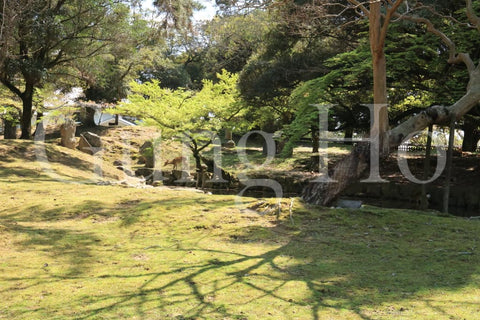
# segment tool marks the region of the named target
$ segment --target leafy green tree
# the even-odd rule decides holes
[[[369,124],[369,109],[361,105],[361,101],[371,101],[371,65],[368,60],[369,53],[365,46],[358,49],[338,55],[326,61],[325,65],[332,70],[324,76],[301,83],[291,94],[289,100],[289,105],[295,112],[295,117],[291,124],[287,125],[285,132],[289,142],[285,145],[284,155],[289,155],[300,138],[308,134],[312,135],[313,152],[318,152],[318,132],[319,117],[317,105],[330,105],[328,123],[330,131],[343,131],[346,138],[352,138],[354,130],[364,132],[368,130]]]
[[[155,61],[153,66],[147,68],[141,71],[138,78],[140,82],[145,82],[153,80],[157,80],[161,83],[163,87],[172,89],[185,88],[190,88],[194,87],[191,77],[184,64],[176,62],[177,59],[163,59],[163,61]]]
[[[10,39],[3,39],[10,43],[9,50],[0,66],[0,82],[19,97],[23,101],[21,122],[22,130],[21,138],[28,139],[31,135],[31,123],[35,88],[39,86],[49,78],[55,69],[67,66],[77,59],[84,59],[92,57],[102,52],[108,44],[113,43],[118,32],[116,26],[128,17],[129,11],[128,7],[119,3],[106,0],[88,0],[84,1],[66,0],[58,1],[32,0],[26,1],[22,0],[18,2],[4,2],[4,6],[17,6],[17,14],[12,24],[8,26],[12,30]]]
[[[270,28],[273,22],[270,15],[265,11],[257,10],[245,15],[240,15],[218,16],[209,21],[202,27],[204,36],[206,40],[205,47],[203,51],[204,56],[202,60],[205,69],[208,70],[207,78],[213,78],[215,74],[224,69],[230,72],[239,73],[258,48],[262,46],[266,35]]]
[[[256,11],[246,15],[217,15],[213,19],[199,23],[192,32],[170,34],[167,40],[167,47],[151,67],[141,72],[141,81],[157,79],[165,86],[175,89],[181,87],[186,87],[197,90],[202,88],[202,79],[216,80],[216,74],[224,69],[233,73],[241,71],[256,49],[262,45],[265,33],[270,23],[267,13],[262,11]]]
[[[146,56],[142,54],[144,48],[151,44],[152,37],[145,38],[145,34],[156,32],[154,24],[150,21],[146,24],[143,20],[133,16],[128,1],[90,0],[62,0],[58,1],[36,0],[21,0],[17,1],[3,1],[0,24],[9,28],[2,28],[1,37],[2,45],[0,55],[0,82],[19,97],[23,102],[21,123],[22,129],[22,138],[26,139],[31,136],[31,120],[33,112],[33,96],[36,88],[47,82],[57,81],[58,77],[87,80],[90,90],[89,95],[97,99],[110,100],[118,99],[125,95],[125,83],[130,75],[135,73],[135,69]],[[159,1],[155,2],[160,14],[164,16],[169,33],[174,27],[183,28],[188,26],[193,10],[200,7],[194,0],[174,1]]]
[[[322,76],[329,71],[323,62],[348,48],[353,49],[357,46],[358,30],[346,28],[342,29],[338,28],[338,22],[325,16],[323,8],[307,1],[297,1],[289,0],[270,6],[268,10],[269,18],[273,22],[265,35],[263,45],[259,46],[240,74],[240,86],[243,97],[258,110],[262,109],[264,114],[272,117],[264,119],[263,129],[270,127],[274,130],[281,129],[283,125],[292,122],[295,111],[288,103],[288,98],[293,90],[300,82],[310,80]]]
[[[235,125],[238,129],[244,111],[237,88],[237,75],[224,71],[218,75],[218,81],[203,80],[203,89],[197,92],[181,88],[175,90],[161,87],[161,83],[155,80],[145,83],[131,82],[131,93],[128,97],[128,101],[120,104],[114,112],[135,116],[143,120],[148,125],[154,125],[162,128],[162,138],[174,137],[186,140],[196,162],[197,170],[202,170],[201,152],[213,142],[213,137],[212,133],[216,133],[223,128],[230,128]]]
[[[87,116],[84,120],[84,125],[95,126],[94,117],[96,110],[88,105],[111,104],[127,97],[128,83],[136,78],[139,78],[139,74],[146,74],[161,57],[165,46],[165,42],[162,35],[156,28],[154,21],[148,20],[147,13],[140,11],[131,15],[130,19],[118,23],[119,32],[116,36],[117,40],[116,44],[105,49],[103,53],[87,60],[81,60],[75,61],[74,66],[78,71],[83,84],[86,101],[96,101],[96,104],[84,104],[85,112]]]
[[[170,0],[155,0],[153,4],[159,10],[159,14],[163,16],[163,26],[165,29],[170,28],[181,30],[187,30],[192,28],[192,20],[193,12],[202,8],[201,4],[197,1],[193,0],[178,0],[174,1]]]
[[[330,104],[329,131],[344,131],[346,138],[351,138],[354,131],[368,132],[370,124],[370,111],[361,103],[367,103],[373,99],[372,85],[372,72],[371,53],[367,42],[361,44],[354,50],[339,54],[323,63],[330,71],[324,76],[300,84],[292,93],[290,97],[290,104],[292,109],[296,110],[295,119],[292,124],[288,126],[287,133],[291,139],[286,147],[292,147],[298,138],[310,132],[318,131],[318,119],[315,104]],[[387,74],[388,83],[387,90],[389,94],[389,122],[392,126],[412,115],[439,101],[442,94],[446,92],[452,93],[441,81],[448,72],[449,67],[444,58],[438,55],[434,38],[426,36],[424,31],[415,24],[407,23],[391,25],[388,37],[388,41],[385,50],[387,59],[390,63]]]

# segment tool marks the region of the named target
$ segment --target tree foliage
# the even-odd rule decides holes
[[[257,108],[263,108],[265,116],[270,114],[271,118],[265,118],[263,128],[279,129],[284,125],[292,121],[294,112],[287,102],[292,91],[300,82],[310,80],[322,76],[328,72],[325,61],[348,48],[354,49],[356,45],[358,29],[338,28],[338,22],[327,17],[324,8],[317,5],[318,0],[313,2],[303,1],[285,1],[270,5],[268,13],[272,22],[264,38],[264,42],[250,59],[240,74],[240,85],[242,96]],[[273,127],[265,125],[276,123]]]
[[[207,22],[203,28],[204,35],[207,41],[205,45],[204,68],[214,74],[219,72],[224,69],[230,72],[238,73],[242,70],[252,56],[263,44],[265,37],[273,21],[266,11],[256,10],[247,15],[240,15],[220,16],[214,17],[211,21]]]
[[[405,121],[390,130],[386,133],[389,148],[395,148],[412,134],[416,133],[433,124],[451,125],[477,106],[480,100],[480,66],[477,60],[472,59],[472,52],[460,51],[455,41],[456,33],[454,29],[458,27],[469,29],[473,27],[476,32],[480,32],[480,19],[477,13],[478,1],[467,0],[463,18],[469,23],[462,23],[461,19],[443,15],[428,6],[418,3],[410,8],[407,2],[399,0],[395,1],[375,1],[376,5],[392,6],[385,14],[403,21],[407,21],[419,25],[431,34],[438,38],[440,45],[437,50],[438,54],[445,54],[447,63],[463,65],[468,75],[466,89],[463,94],[450,106],[433,106],[411,116]],[[369,153],[372,145],[360,144],[353,149],[350,155],[338,162],[334,170],[333,179],[338,181],[338,183],[328,185],[324,184],[313,184],[305,189],[304,195],[307,200],[314,203],[328,204],[335,200],[351,181],[358,179],[369,166]],[[348,1],[355,4],[366,14],[371,15],[361,2],[353,0]],[[403,11],[396,11],[401,3],[407,4]],[[372,58],[375,69],[375,54],[379,53],[372,49]],[[383,155],[385,138],[380,144],[380,150]],[[373,21],[379,21],[370,19],[370,28]],[[387,29],[381,28],[383,34]],[[370,41],[372,35],[370,31]]]
[[[155,29],[156,24],[146,18],[146,13],[141,11],[118,25],[121,31],[116,35],[117,43],[113,46],[109,46],[104,53],[86,61],[76,61],[75,66],[79,71],[82,79],[85,81],[85,93],[88,100],[108,102],[111,103],[125,98],[127,94],[128,83],[138,77],[138,74],[142,72],[147,73],[157,61],[163,57],[163,53],[165,46],[165,42],[161,34]]]
[[[202,89],[197,92],[183,88],[173,89],[165,88],[156,80],[145,83],[134,82],[130,84],[132,93],[128,97],[127,101],[119,105],[115,112],[137,117],[147,124],[158,126],[162,129],[162,138],[174,137],[185,140],[186,139],[200,170],[200,152],[213,142],[214,135],[222,129],[235,127],[241,129],[241,120],[244,112],[244,108],[239,96],[237,88],[238,75],[224,71],[217,75],[218,81],[204,80]]]
[[[0,66],[0,81],[10,90],[23,100],[22,122],[22,138],[29,138],[31,134],[32,102],[35,89],[50,78],[60,68],[70,66],[74,60],[90,58],[99,54],[110,44],[114,42],[118,33],[116,26],[128,17],[128,7],[119,3],[103,0],[96,0],[78,1],[72,0],[58,1],[30,0],[27,6],[17,9],[17,16],[9,27],[13,30],[10,38],[4,40],[10,43],[10,49]],[[10,1],[3,4],[8,7],[15,3]]]
[[[2,45],[0,56],[0,82],[19,97],[23,102],[21,123],[22,127],[22,138],[29,138],[31,134],[31,120],[33,112],[33,105],[32,101],[35,89],[45,83],[68,78],[86,81],[90,96],[96,99],[111,101],[121,98],[125,95],[125,82],[131,74],[138,72],[138,66],[146,61],[145,50],[159,34],[155,25],[132,15],[128,1],[94,0],[60,0],[56,1],[36,0],[21,0],[19,1],[3,1],[0,30]],[[169,25],[169,31],[174,27],[183,27],[187,25],[194,9],[200,6],[194,1],[157,1],[156,5],[168,21],[173,20],[173,27]]]
[[[178,0],[174,1],[170,0],[155,0],[153,4],[158,9],[159,13],[163,18],[163,28],[168,29],[175,29],[184,31],[192,28],[192,16],[194,11],[202,8],[201,4],[197,1],[193,0]]]

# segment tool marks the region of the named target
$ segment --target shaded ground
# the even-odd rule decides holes
[[[480,186],[480,158],[478,154],[474,153],[455,153],[453,158],[452,167],[452,173],[451,186]],[[411,182],[399,171],[398,156],[394,155],[387,160],[382,166],[382,171],[383,175],[387,180],[399,183],[406,183]],[[424,168],[424,156],[417,153],[409,156],[408,163],[409,168],[414,176],[420,180],[424,180],[423,176]],[[445,171],[441,166],[438,170],[442,172],[441,176],[432,182],[431,184],[439,186],[443,186],[445,182]],[[435,172],[437,163],[436,158],[432,158],[430,172],[429,180]]]
[[[408,168],[413,176],[409,178],[410,172],[400,172],[397,155],[392,156],[383,163],[381,169],[381,176],[389,182],[369,185],[364,183],[363,186],[355,186],[346,194],[355,195],[355,189],[360,197],[363,193],[369,199],[362,199],[367,203],[388,207],[409,208],[422,208],[422,185],[416,179],[423,181],[438,177],[431,182],[425,185],[428,208],[442,210],[443,206],[443,196],[446,180],[445,171],[440,162],[440,168],[436,168],[437,162],[435,158],[431,162],[430,176],[424,178],[424,160],[421,155],[413,154],[408,157]],[[462,216],[480,216],[480,203],[478,195],[480,191],[480,159],[477,154],[467,153],[457,153],[453,159],[452,171],[450,183],[450,189],[449,212]]]

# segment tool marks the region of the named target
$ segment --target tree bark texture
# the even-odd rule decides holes
[[[23,109],[20,124],[21,122],[21,135],[20,139],[30,139],[32,132],[32,126],[31,121],[32,123],[33,107],[33,102],[34,84],[26,83],[25,90],[21,96],[23,107]]]
[[[91,107],[85,106],[85,113],[84,126],[87,127],[96,127],[95,118],[96,109],[95,109]]]
[[[464,120],[464,124],[462,128],[464,132],[464,136],[462,144],[462,151],[469,152],[474,152],[477,150],[477,146],[480,139],[480,132],[479,128],[480,123],[474,119],[466,117]]]
[[[382,2],[371,0],[369,9],[369,37],[372,60],[373,76],[373,84],[374,104],[379,105],[387,105],[387,99],[386,57],[384,52],[386,32],[383,29],[388,27],[388,21],[384,21],[384,25],[382,27]],[[374,121],[378,121],[378,125],[374,126],[378,131],[373,134],[379,137],[380,154],[388,154],[388,144],[387,140],[388,122],[388,112],[386,108],[381,108],[379,115]]]

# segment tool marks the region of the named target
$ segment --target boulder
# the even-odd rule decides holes
[[[79,141],[78,148],[79,150],[88,154],[92,155],[94,154],[92,146],[89,143],[84,137],[85,136],[81,135]]]
[[[84,152],[92,155],[101,150],[101,149],[103,145],[100,137],[96,134],[89,132],[85,132],[80,135],[79,146],[78,144],[78,149]]]
[[[100,148],[104,145],[103,144],[100,136],[94,133],[90,132],[86,132],[81,134],[89,143],[92,147],[96,148]]]
[[[337,207],[342,208],[354,209],[358,209],[361,208],[362,204],[362,201],[352,200],[343,199],[339,199],[337,203]]]
[[[140,168],[135,171],[135,176],[139,177],[142,176],[146,178],[151,178],[153,175],[154,170],[150,168]]]
[[[131,176],[131,177],[135,176],[135,173],[130,170],[129,169],[124,167],[125,166],[116,166],[117,169],[123,171],[127,176]]]
[[[61,137],[61,145],[68,148],[73,149],[75,149],[76,145],[76,140],[75,136],[76,130],[76,126],[74,122],[70,120],[69,120],[62,124],[62,125],[60,129]]]
[[[114,160],[113,163],[114,166],[126,166],[129,164],[125,161],[121,160],[116,159],[118,160]]]

